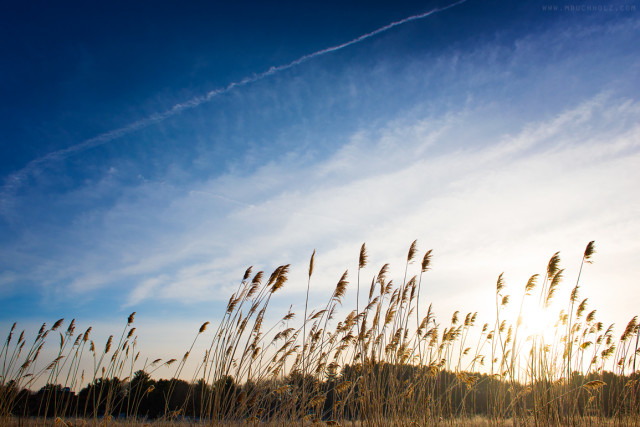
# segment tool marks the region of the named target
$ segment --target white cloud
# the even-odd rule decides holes
[[[416,114],[373,129],[356,131],[346,146],[324,161],[299,163],[296,156],[273,160],[249,175],[227,174],[206,182],[177,187],[149,182],[128,192],[114,207],[90,220],[82,232],[90,231],[95,239],[95,247],[61,269],[63,260],[51,260],[36,273],[43,277],[59,269],[48,284],[67,276],[74,277],[66,289],[87,294],[125,282],[129,290],[117,285],[114,291],[123,295],[122,306],[134,308],[149,301],[181,302],[196,307],[203,302],[225,302],[250,264],[269,273],[277,264],[292,263],[291,282],[283,291],[288,303],[302,303],[307,263],[313,249],[318,249],[313,287],[314,301],[327,299],[342,271],[350,269],[350,280],[354,282],[358,248],[366,241],[372,260],[362,277],[365,284],[384,262],[391,262],[395,280],[402,280],[406,251],[411,241],[418,238],[421,250],[435,249],[434,268],[426,277],[424,297],[435,301],[438,314],[444,317],[462,306],[474,311],[491,304],[491,289],[499,272],[506,270],[508,283],[517,289],[531,274],[540,272],[551,254],[561,249],[569,270],[576,268],[585,243],[595,238],[601,257],[585,276],[585,295],[589,289],[602,302],[609,296],[595,285],[594,278],[608,282],[614,275],[619,292],[632,292],[633,252],[639,250],[633,238],[640,230],[637,192],[640,131],[640,104],[604,92],[546,120],[526,123],[518,133],[474,132],[485,121],[487,112],[480,106],[436,117]],[[623,306],[615,314],[611,306],[603,308],[613,316],[629,313],[632,307]],[[465,144],[448,144],[459,137],[465,139]],[[90,228],[97,220],[101,228]]]
[[[307,262],[313,248],[319,248],[314,290],[318,296],[327,297],[343,269],[352,268],[352,281],[359,245],[365,240],[372,256],[369,276],[387,261],[392,261],[396,275],[401,273],[407,247],[414,238],[435,249],[434,269],[427,282],[437,284],[428,294],[439,302],[445,313],[461,302],[473,308],[473,301],[484,299],[502,268],[509,271],[515,287],[543,268],[549,256],[558,249],[566,253],[569,269],[577,265],[584,245],[591,239],[609,248],[613,240],[624,250],[638,249],[632,238],[639,230],[640,205],[632,195],[640,178],[635,166],[640,160],[638,151],[640,107],[635,103],[599,95],[546,122],[529,124],[517,136],[495,136],[496,143],[476,141],[471,148],[430,156],[428,149],[417,156],[417,149],[425,144],[444,144],[450,129],[473,125],[473,121],[483,119],[481,110],[429,126],[422,122],[407,129],[388,128],[375,135],[358,134],[348,148],[337,153],[333,158],[305,170],[286,162],[274,163],[252,175],[236,178],[229,176],[207,183],[173,202],[165,220],[180,226],[179,243],[155,248],[157,261],[135,271],[153,278],[142,281],[129,297],[135,303],[146,297],[190,302],[227,299],[247,266],[253,262],[257,268],[273,269],[276,263],[293,263],[290,286],[283,292],[301,296]],[[227,207],[223,214],[210,218],[189,206],[199,206],[210,193],[219,194],[221,187],[241,203]],[[162,272],[161,265],[173,255],[177,267],[173,273]],[[254,188],[265,182],[274,183],[265,194],[256,195]],[[315,179],[332,171],[332,178],[317,186]],[[406,155],[394,155],[390,149],[396,141]],[[629,279],[624,277],[619,289],[629,289]],[[386,159],[371,169],[371,159]],[[195,217],[181,217],[183,212],[193,212]],[[150,283],[154,283],[154,293],[147,292]],[[195,255],[203,261],[188,262]],[[365,170],[361,177],[353,171]],[[631,269],[619,264],[616,268]]]
[[[132,291],[130,295],[129,300],[125,306],[129,307],[139,303],[140,302],[145,299],[151,298],[153,293],[156,289],[167,281],[168,276],[162,274],[161,276],[145,280]]]
[[[447,86],[459,102],[440,94],[392,115],[386,124],[353,114],[361,126],[347,135],[341,132],[328,156],[317,159],[317,145],[336,134],[318,135],[277,157],[267,156],[260,168],[243,170],[243,162],[205,182],[192,177],[180,183],[149,180],[135,185],[119,183],[120,167],[112,167],[102,181],[65,195],[63,205],[115,194],[113,206],[84,211],[65,243],[56,242],[51,247],[82,245],[74,250],[38,254],[39,268],[6,276],[0,284],[26,278],[86,295],[113,286],[122,296],[124,306],[135,306],[148,301],[179,301],[189,305],[227,300],[249,263],[269,272],[279,264],[292,263],[291,283],[282,292],[295,300],[306,286],[304,276],[311,251],[318,249],[313,291],[318,298],[326,298],[340,275],[348,267],[354,280],[358,247],[366,240],[372,259],[364,277],[370,277],[386,261],[392,262],[396,276],[402,276],[407,247],[417,237],[421,249],[435,248],[434,270],[428,274],[428,296],[434,298],[443,315],[463,302],[472,310],[492,302],[485,299],[499,272],[507,270],[508,283],[522,284],[530,274],[540,271],[552,253],[561,249],[569,267],[576,266],[585,244],[595,238],[600,255],[590,274],[609,283],[613,275],[621,292],[630,291],[635,243],[631,237],[638,235],[638,152],[640,107],[637,101],[619,96],[619,91],[606,89],[595,96],[574,96],[569,102],[530,102],[527,96],[550,92],[540,80],[556,75],[568,79],[574,66],[593,63],[579,56],[532,67],[531,56],[540,57],[557,33],[552,31],[518,41],[514,47],[485,45],[437,58],[420,58],[410,62],[400,78],[410,77],[426,96],[450,75],[457,87]],[[389,93],[404,86],[392,84],[379,88],[376,83],[398,79],[382,64],[378,64],[378,78],[356,86],[360,67],[345,79],[356,90]],[[301,106],[314,90],[287,91]],[[575,34],[570,31],[553,45],[564,53]],[[242,153],[255,164],[262,160],[260,149]],[[529,67],[536,78],[517,76],[518,70]],[[51,236],[46,234],[30,242],[35,247]],[[331,90],[321,102],[336,104]],[[491,98],[481,97],[485,86],[490,86]],[[331,75],[317,85],[331,84]],[[304,79],[296,77],[296,85],[305,85]],[[611,30],[620,33],[627,23]],[[281,146],[292,147],[296,144],[284,141]],[[272,96],[282,104],[290,100]],[[505,88],[497,88],[502,76]]]

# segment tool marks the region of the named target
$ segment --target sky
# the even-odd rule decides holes
[[[310,302],[323,306],[345,269],[352,284],[344,305],[353,305],[359,248],[366,241],[370,264],[361,272],[367,283],[385,262],[390,263],[393,280],[402,280],[408,247],[417,238],[420,255],[433,248],[433,267],[425,277],[424,300],[443,321],[455,310],[479,312],[480,321],[491,321],[496,278],[504,271],[507,290],[517,296],[532,273],[544,273],[548,259],[558,250],[566,270],[561,299],[574,287],[585,245],[595,239],[595,261],[581,272],[581,290],[606,323],[615,322],[619,331],[638,310],[638,255],[640,251],[640,4],[637,0],[523,1],[418,1],[288,2],[69,2],[62,5],[44,1],[2,2],[0,12],[0,332],[15,322],[34,333],[42,322],[75,318],[81,329],[93,324],[97,334],[114,333],[135,310],[141,346],[152,352],[181,354],[203,321],[216,322],[249,265],[268,274],[281,264],[291,264],[290,281],[271,305],[274,315],[303,310],[309,257],[317,250]]]

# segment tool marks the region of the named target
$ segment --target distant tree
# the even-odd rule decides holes
[[[236,384],[235,380],[232,376],[226,375],[219,379],[212,385],[211,390],[206,399],[202,403],[205,409],[205,415],[210,417],[215,420],[221,420],[230,418],[234,412],[236,400],[240,394],[241,388]]]
[[[127,390],[122,381],[118,378],[98,378],[80,391],[79,396],[80,407],[79,411],[83,416],[90,417],[106,416],[115,414],[126,413],[126,404],[125,399],[127,395]]]
[[[29,408],[29,412],[41,416],[50,417],[65,416],[77,405],[76,396],[70,389],[59,384],[47,384],[35,393],[35,404]]]
[[[155,381],[151,379],[150,375],[143,370],[139,370],[134,373],[134,375],[128,386],[127,393],[127,414],[136,416],[147,415],[146,411],[141,413],[141,409],[146,409],[145,402],[149,393],[155,388]]]

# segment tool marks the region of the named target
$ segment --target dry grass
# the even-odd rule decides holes
[[[278,266],[266,281],[264,273],[247,269],[203,355],[193,355],[195,345],[210,324],[206,322],[198,329],[190,348],[178,359],[140,364],[133,321],[135,313],[130,314],[121,333],[110,337],[101,352],[90,338],[91,327],[76,336],[73,320],[62,333],[63,318],[48,329],[44,324],[29,347],[22,332],[15,340],[15,324],[0,351],[0,419],[4,425],[177,425],[243,425],[328,424],[380,426],[393,425],[538,425],[542,424],[637,425],[640,414],[637,356],[639,332],[637,317],[631,319],[620,336],[597,319],[595,309],[588,312],[586,299],[579,300],[580,280],[585,265],[593,262],[594,242],[587,244],[576,282],[551,334],[537,335],[522,328],[523,307],[535,304],[540,311],[549,310],[562,284],[564,272],[558,252],[551,257],[541,281],[536,273],[527,281],[515,320],[506,316],[511,297],[501,274],[495,286],[495,319],[481,326],[476,324],[477,313],[454,313],[448,322],[435,319],[430,306],[419,299],[424,274],[429,270],[433,254],[430,249],[414,267],[419,252],[415,240],[408,250],[402,283],[387,279],[389,267],[386,263],[372,279],[365,299],[361,301],[360,276],[369,259],[363,243],[358,260],[355,309],[338,319],[341,304],[350,287],[347,271],[339,279],[325,306],[309,312],[308,294],[313,278],[315,250],[310,260],[304,315],[294,327],[295,313],[290,312],[269,327],[265,325],[270,301],[288,280],[289,265]],[[198,362],[191,382],[151,380],[150,375],[161,366],[173,366],[173,378],[180,378],[188,361],[195,357]],[[41,350],[52,333],[60,336],[55,359],[40,361]],[[38,382],[52,384],[36,394],[24,391]],[[55,383],[79,392],[79,396],[54,387]],[[82,371],[83,361],[89,359],[93,368],[88,372]],[[418,270],[411,276],[410,267]]]

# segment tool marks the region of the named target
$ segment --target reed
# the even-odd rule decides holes
[[[90,338],[92,327],[78,334],[73,319],[63,332],[64,319],[57,320],[50,329],[44,323],[30,346],[14,324],[0,350],[0,424],[64,425],[118,421],[117,425],[137,425],[144,421],[170,425],[180,421],[213,425],[312,423],[366,425],[504,425],[590,424],[605,425],[637,425],[640,414],[640,380],[637,365],[639,330],[637,315],[632,318],[619,336],[597,318],[597,310],[588,310],[587,298],[579,299],[580,278],[596,251],[593,241],[585,249],[575,285],[570,290],[566,308],[558,313],[556,327],[541,334],[524,327],[523,314],[533,306],[540,313],[552,310],[565,274],[558,252],[549,261],[543,274],[533,274],[526,283],[515,319],[506,310],[512,298],[502,273],[495,284],[495,313],[480,326],[477,312],[454,312],[449,320],[436,320],[432,307],[421,300],[423,277],[431,268],[432,249],[419,258],[416,240],[410,246],[399,286],[389,279],[388,263],[372,275],[367,298],[361,300],[361,276],[367,272],[368,256],[364,243],[359,252],[355,289],[350,291],[348,271],[341,275],[326,303],[316,308],[308,304],[316,252],[311,255],[302,317],[290,309],[283,317],[270,315],[270,302],[288,281],[289,265],[278,266],[267,279],[263,271],[253,274],[248,267],[215,327],[204,354],[195,354],[195,343],[205,337],[210,322],[201,324],[184,356],[167,360],[140,361],[133,312],[118,335],[111,335],[100,352]],[[173,367],[172,379],[153,379],[153,375],[161,367]],[[355,292],[355,310],[341,306],[348,292]],[[55,345],[53,360],[41,360],[45,345]],[[38,383],[47,384],[37,391],[30,390]],[[46,339],[56,334],[57,346]]]

